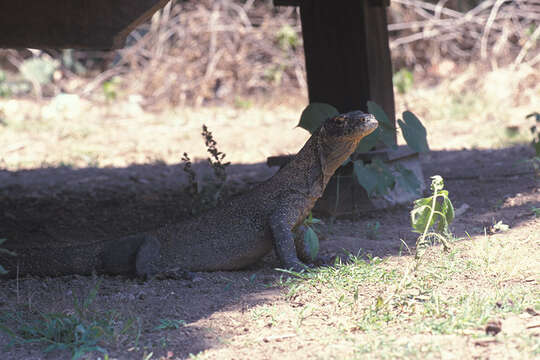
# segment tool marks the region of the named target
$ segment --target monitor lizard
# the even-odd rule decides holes
[[[12,249],[19,253],[17,257],[7,257],[0,254],[0,263],[10,270],[9,275],[14,276],[18,266],[18,275],[30,274],[44,276],[97,273],[135,275],[140,277],[165,276],[174,277],[184,271],[212,271],[241,269],[254,263],[274,249],[282,267],[297,271],[305,268],[299,257],[303,245],[295,245],[294,232],[304,221],[335,171],[352,153],[361,139],[376,129],[378,124],[373,115],[357,111],[351,111],[325,120],[288,164],[281,168],[274,176],[245,193],[231,198],[220,206],[210,210],[195,218],[164,226],[155,230],[118,239],[113,239],[70,247],[57,248],[53,246],[37,249]],[[306,261],[305,255],[301,259]]]

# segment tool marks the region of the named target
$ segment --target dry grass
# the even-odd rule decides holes
[[[0,64],[7,64],[8,82],[13,81],[13,89],[21,87],[15,84],[22,79],[18,71],[26,58],[33,57],[56,61],[58,65],[51,83],[30,92],[51,96],[63,92],[74,93],[100,101],[109,96],[125,98],[135,94],[144,107],[159,108],[165,104],[200,105],[223,100],[243,102],[246,97],[288,93],[307,95],[299,10],[291,7],[273,7],[270,1],[262,2],[233,0],[217,1],[200,1],[173,1],[130,35],[125,48],[114,52],[94,52],[28,51],[0,50]],[[494,68],[526,64],[531,67],[537,66],[540,60],[538,44],[540,9],[534,0],[503,1],[499,0],[480,1],[476,0],[464,1],[452,0],[436,3],[417,0],[395,0],[388,9],[390,40],[395,70],[405,67],[426,78],[440,75],[441,66],[447,60],[459,64],[479,61]],[[31,91],[33,83],[23,80],[26,89]],[[0,87],[0,97],[3,92],[4,83]]]
[[[0,112],[2,119],[0,142],[8,145],[0,157],[4,168],[13,169],[63,165],[75,167],[96,166],[126,166],[133,163],[157,162],[178,163],[183,152],[188,152],[192,158],[207,158],[206,151],[200,135],[202,124],[206,124],[215,135],[221,150],[227,154],[227,159],[235,163],[248,163],[265,162],[268,156],[296,152],[308,137],[308,133],[295,127],[307,100],[301,97],[263,102],[259,100],[235,106],[169,107],[160,112],[145,111],[136,101],[120,100],[101,106],[75,96],[67,96],[39,102],[13,99],[0,100]],[[432,149],[481,148],[503,147],[512,144],[530,142],[531,136],[528,129],[533,124],[525,115],[540,110],[540,83],[537,69],[524,65],[517,68],[507,67],[487,72],[475,65],[471,65],[456,75],[443,79],[433,85],[420,80],[404,94],[396,93],[396,107],[399,112],[409,109],[418,115],[428,129],[428,139]]]
[[[254,106],[248,109],[214,106],[202,108],[172,108],[159,113],[145,112],[137,104],[121,103],[99,108],[84,100],[75,100],[76,104],[70,105],[66,110],[53,101],[42,104],[23,100],[0,101],[4,121],[3,130],[0,134],[0,142],[9,144],[1,156],[3,167],[11,170],[47,166],[57,166],[61,165],[75,167],[98,166],[126,167],[130,164],[160,162],[171,164],[180,162],[181,153],[188,152],[193,159],[205,159],[207,155],[203,140],[200,135],[202,125],[206,124],[215,135],[220,150],[227,154],[227,160],[236,163],[266,162],[266,157],[282,153],[295,153],[310,134],[296,127],[301,108],[279,104]]]
[[[538,68],[525,65],[515,68],[511,66],[488,71],[480,65],[472,64],[462,70],[452,63],[448,72],[433,85],[418,84],[405,94],[396,94],[396,107],[398,111],[410,110],[419,116],[428,128],[428,139],[432,149],[471,148],[498,148],[512,144],[528,142],[532,139],[529,130],[533,123],[525,117],[540,108],[540,79]]]
[[[441,61],[450,59],[455,62],[466,62],[477,61],[488,62],[496,66],[504,66],[510,64],[515,66],[524,63],[534,67],[540,60],[537,43],[540,31],[536,25],[540,17],[540,8],[535,0],[504,1],[500,0],[472,1],[460,1],[454,0],[434,2],[417,0],[396,0],[391,3],[389,14],[390,45],[394,56],[394,65],[418,68],[436,67]]]
[[[196,358],[203,359],[232,358],[248,358],[250,352],[263,346],[271,347],[273,352],[270,358],[284,358],[359,359],[363,358],[454,359],[484,358],[497,359],[534,359],[540,350],[538,319],[534,314],[540,310],[538,274],[540,263],[538,252],[538,233],[540,223],[536,221],[530,228],[532,233],[528,234],[518,231],[495,236],[478,236],[456,244],[450,253],[441,253],[439,248],[432,249],[417,271],[407,271],[416,261],[410,256],[365,260],[353,258],[350,263],[311,271],[295,280],[288,280],[283,285],[289,289],[283,300],[258,306],[250,310],[248,315],[250,332],[230,338],[226,347],[205,351]],[[496,336],[486,335],[486,323],[501,320],[500,333]]]

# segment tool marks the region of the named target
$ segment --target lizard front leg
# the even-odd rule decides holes
[[[271,231],[275,250],[278,257],[283,267],[287,269],[291,269],[294,271],[301,271],[307,267],[298,259],[292,229],[294,220],[298,217],[299,213],[288,213],[285,211],[278,210],[271,215],[269,219],[269,227]]]

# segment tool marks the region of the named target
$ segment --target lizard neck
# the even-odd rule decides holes
[[[331,177],[340,165],[344,162],[357,146],[358,142],[354,140],[337,142],[332,142],[333,139],[325,139],[317,131],[311,137],[304,146],[292,160],[281,171],[283,174],[282,179],[293,189],[304,194],[315,201],[317,199],[322,196],[325,188]]]

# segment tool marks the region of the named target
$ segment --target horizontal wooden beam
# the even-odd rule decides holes
[[[123,47],[126,36],[138,25],[148,19],[170,0],[1,0],[0,5],[0,47],[9,48],[71,48],[94,49],[109,49]]]

